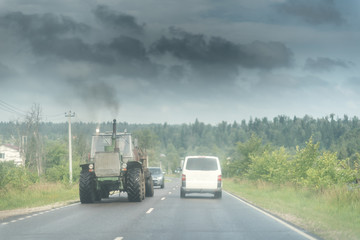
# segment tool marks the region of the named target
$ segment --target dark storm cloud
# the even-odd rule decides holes
[[[236,44],[221,37],[212,37],[208,38],[201,34],[194,34],[170,27],[170,33],[174,36],[170,38],[164,36],[153,44],[150,53],[162,55],[169,53],[178,59],[182,60],[191,65],[194,70],[207,77],[211,76],[218,78],[222,76],[228,78],[232,78],[238,74],[239,67],[249,68],[270,69],[281,67],[288,67],[292,64],[293,52],[282,43],[278,42],[269,42],[255,41],[249,44]]]
[[[93,11],[95,16],[102,22],[104,26],[110,27],[114,29],[116,29],[120,31],[129,31],[135,33],[143,33],[144,31],[144,25],[139,25],[136,21],[135,17],[123,13],[119,13],[115,11],[110,9],[106,6],[102,5],[100,5]]]
[[[349,66],[353,64],[352,63],[337,59],[336,60],[329,58],[321,57],[319,57],[315,59],[309,58],[306,60],[304,68],[306,70],[317,72],[323,72],[330,71],[337,67],[346,68],[351,67]]]
[[[143,61],[147,61],[149,60],[147,56],[146,48],[142,42],[136,39],[130,37],[124,36],[122,36],[117,38],[113,39],[107,47],[109,48],[116,53],[116,55],[128,61],[134,60]]]
[[[320,24],[334,24],[338,25],[344,23],[345,21],[343,17],[339,11],[336,7],[333,0],[287,0],[286,2],[276,5],[276,8],[281,12],[285,13],[289,15],[298,17],[311,24],[319,25]]]
[[[91,46],[85,43],[79,38],[70,38],[62,39],[58,38],[48,39],[42,39],[40,38],[32,41],[32,45],[34,52],[38,55],[53,55],[62,58],[75,61],[84,60],[90,60],[95,58],[92,52]]]
[[[269,69],[283,67],[289,67],[292,65],[293,57],[293,52],[281,42],[271,42],[255,41],[251,43],[239,46],[240,52],[240,61],[243,66],[250,68],[254,68]]]
[[[28,41],[34,54],[39,57],[51,57],[56,60],[63,60],[92,63],[98,69],[108,76],[116,75],[146,79],[147,81],[161,78],[166,82],[171,77],[171,83],[182,81],[191,83],[197,81],[217,82],[229,80],[233,80],[238,76],[240,68],[261,69],[270,70],[276,68],[292,66],[293,53],[287,46],[280,42],[271,42],[257,41],[247,44],[234,43],[223,37],[208,36],[190,33],[178,28],[170,27],[170,35],[161,37],[147,48],[144,43],[146,39],[143,26],[139,25],[134,17],[114,11],[105,6],[99,6],[92,12],[104,25],[109,26],[106,31],[112,31],[112,37],[104,38],[100,43],[88,38],[97,34],[99,29],[73,20],[65,16],[57,16],[53,14],[25,14],[20,12],[8,13],[0,17],[0,26],[19,36],[22,41]],[[175,59],[165,63],[159,60],[171,54]],[[135,37],[128,32],[144,33]],[[120,30],[114,33],[113,28]]]
[[[20,36],[21,39],[28,40],[30,43],[34,53],[38,55],[53,55],[72,60],[78,60],[91,58],[90,46],[83,42],[81,38],[77,37],[78,34],[82,35],[83,34],[90,31],[90,27],[85,24],[78,23],[65,16],[59,17],[49,13],[41,15],[37,14],[32,14],[30,15],[19,12],[13,12],[15,13],[10,13],[0,16],[0,26],[7,29]]]
[[[60,16],[60,17],[50,13],[40,15],[38,14],[24,14],[21,12],[14,12],[12,13],[8,13],[0,17],[0,26],[11,29],[18,34],[31,40],[39,38],[52,38],[67,34],[68,33],[74,33],[79,32],[83,33],[89,31],[90,27],[85,24],[78,23],[69,18],[65,16]]]
[[[110,62],[113,67],[113,71],[125,76],[134,77],[141,77],[151,79],[157,76],[159,70],[159,66],[151,61],[148,56],[145,45],[141,41],[131,37],[125,36],[120,36],[113,39],[107,43],[100,43],[95,45],[93,50],[96,56],[100,56],[93,60],[98,62],[100,58],[105,60],[104,64],[106,65]]]
[[[35,55],[46,57],[50,56],[73,61],[86,61],[101,65],[104,67],[113,67],[113,71],[124,76],[145,77],[152,78],[157,75],[157,65],[152,63],[148,58],[145,46],[140,40],[130,37],[122,35],[117,37],[103,42],[93,43],[93,44],[85,42],[88,33],[95,30],[85,24],[79,23],[67,17],[62,16],[58,17],[52,14],[33,14],[29,15],[18,12],[6,14],[0,17],[0,26],[19,36],[21,40],[27,40],[30,44],[32,50]],[[115,23],[119,23],[122,19],[118,19]],[[105,11],[103,6],[101,10]]]

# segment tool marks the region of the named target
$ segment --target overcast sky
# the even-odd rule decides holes
[[[360,116],[360,1],[356,0],[198,0],[60,0],[0,0],[0,121],[22,120],[22,115],[13,112],[27,112],[35,102],[41,106],[44,121],[66,122],[64,113],[70,110],[76,113],[75,121],[95,122],[116,120],[132,123],[192,123],[197,119],[202,122],[213,124],[267,117],[269,119],[279,115],[302,117],[308,115],[318,119],[332,113],[341,118],[346,114],[350,117]]]

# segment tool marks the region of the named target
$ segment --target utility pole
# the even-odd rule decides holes
[[[75,117],[75,113],[74,113],[70,111],[67,113],[65,113],[65,117],[68,117],[68,121],[69,127],[68,126],[69,132],[68,130],[69,134],[69,179],[70,185],[72,182],[72,146],[71,129],[71,118],[74,117]]]

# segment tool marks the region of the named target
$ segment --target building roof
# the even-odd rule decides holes
[[[0,147],[3,146],[8,147],[6,148],[10,148],[14,150],[19,151],[19,147],[9,144],[1,144]]]

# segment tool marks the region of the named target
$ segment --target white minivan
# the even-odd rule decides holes
[[[182,183],[180,195],[183,199],[187,193],[213,193],[215,198],[222,198],[222,176],[220,162],[218,157],[212,156],[187,156],[185,159],[182,170]]]

